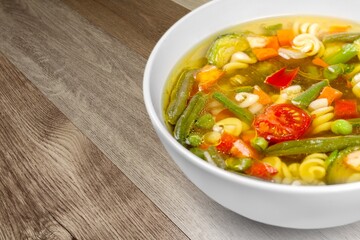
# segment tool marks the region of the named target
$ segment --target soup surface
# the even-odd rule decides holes
[[[206,40],[190,51],[173,70],[164,93],[164,117],[169,128],[178,142],[202,159],[223,169],[236,173],[278,183],[298,185],[316,185],[333,184],[360,181],[360,118],[358,108],[360,96],[360,26],[355,23],[338,19],[319,17],[302,17],[298,16],[260,20],[236,26]]]

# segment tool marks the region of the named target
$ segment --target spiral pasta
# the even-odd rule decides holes
[[[302,34],[303,33],[307,33],[312,35],[317,36],[319,35],[321,28],[320,30],[320,25],[317,23],[311,23],[307,22],[303,23],[296,21],[293,25],[293,30],[296,35]]]
[[[279,157],[267,157],[262,160],[262,161],[269,164],[273,167],[277,169],[278,173],[273,177],[273,179],[276,183],[291,184],[299,179],[297,174],[298,170],[293,168],[288,167]]]
[[[280,93],[275,101],[276,104],[285,103],[290,101],[297,96],[302,92],[302,89],[300,85],[294,85],[290,86],[281,90]]]
[[[248,110],[254,114],[257,113],[262,110],[264,106],[260,103],[258,102],[259,98],[259,96],[255,94],[251,93],[244,92],[240,92],[235,95],[235,99],[240,103],[238,105],[242,108],[248,108]]]
[[[325,160],[327,159],[327,155],[323,153],[315,153],[307,156],[302,162],[299,167],[299,175],[302,181],[307,184],[315,184],[319,185],[324,184],[323,181],[326,173]]]
[[[301,34],[296,36],[293,40],[293,48],[300,51],[308,56],[312,56],[316,55],[320,57],[324,53],[325,49],[325,48],[322,42],[314,35],[307,33],[303,33]]]
[[[223,70],[226,71],[232,71],[238,69],[247,68],[249,64],[256,63],[257,60],[253,58],[252,58],[247,54],[243,52],[237,52],[232,55],[232,56],[229,63],[228,63],[223,66]]]
[[[309,104],[309,109],[314,117],[311,126],[312,131],[310,132],[313,134],[317,134],[321,132],[328,131],[331,129],[331,125],[332,121],[331,121],[334,117],[334,107],[328,105],[328,100],[324,98],[319,99],[315,100]]]
[[[353,77],[351,81],[352,87],[352,91],[359,99],[360,97],[360,73],[357,74]]]

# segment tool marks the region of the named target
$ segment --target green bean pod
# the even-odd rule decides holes
[[[329,85],[329,81],[328,80],[324,80],[315,84],[314,84],[309,88],[301,94],[293,99],[292,102],[295,105],[302,108],[307,108],[312,101],[316,99],[319,95],[323,88]]]
[[[174,125],[177,121],[180,116],[185,109],[187,105],[187,101],[190,95],[194,83],[194,79],[193,74],[194,74],[194,70],[184,70],[180,76],[180,78],[175,87],[171,92],[170,101],[166,111],[167,120],[170,124]]]
[[[349,42],[349,43],[353,42],[359,38],[360,38],[360,33],[358,32],[352,32],[350,33],[337,33],[333,34],[325,35],[322,40],[323,43],[342,42]]]
[[[313,138],[298,140],[289,141],[278,143],[269,147],[264,151],[265,155],[270,156],[283,156],[301,154],[307,154],[320,152],[325,153],[343,149],[349,147],[356,146],[360,146],[360,135],[350,135],[348,136],[326,137],[317,138]]]
[[[230,111],[236,115],[239,119],[250,125],[252,123],[254,116],[249,110],[239,107],[239,106],[228,98],[223,94],[219,92],[215,92],[213,95],[213,99],[214,98],[221,103]]]
[[[356,44],[345,44],[341,49],[341,50],[330,56],[329,56],[323,60],[330,65],[332,65],[340,63],[346,63],[358,54],[358,48]]]
[[[201,92],[199,92],[193,96],[188,105],[183,112],[176,123],[174,130],[174,136],[181,144],[185,145],[187,136],[188,136],[196,120],[199,116],[206,103],[207,99],[207,95]]]
[[[209,150],[207,150],[210,155],[211,158],[214,162],[219,168],[225,169],[226,165],[224,160],[219,154],[214,146],[212,146],[207,149]]]

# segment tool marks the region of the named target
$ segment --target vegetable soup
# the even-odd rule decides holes
[[[224,31],[204,41],[189,52],[178,64],[170,75],[164,95],[164,118],[175,139],[190,151],[208,163],[238,174],[278,183],[297,185],[315,185],[334,184],[360,181],[360,117],[359,113],[360,93],[360,26],[356,23],[338,19],[319,17],[302,17],[298,16],[266,19],[243,24]]]

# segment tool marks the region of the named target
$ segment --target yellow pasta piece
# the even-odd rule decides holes
[[[319,153],[315,153],[306,157],[300,165],[299,169],[299,173],[301,180],[308,184],[316,184],[322,181],[325,176],[326,173],[325,162],[324,162],[327,157],[327,155],[325,154]]]

